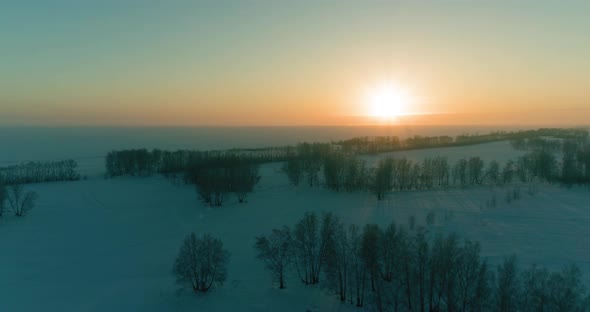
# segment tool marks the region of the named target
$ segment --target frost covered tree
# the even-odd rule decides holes
[[[176,259],[173,270],[179,284],[190,286],[194,292],[207,292],[215,286],[220,285],[226,280],[227,272],[227,267],[230,257],[230,253],[224,249],[221,240],[214,238],[209,234],[205,234],[202,238],[198,238],[193,232],[185,237],[183,244]]]
[[[20,184],[12,184],[7,189],[7,198],[11,208],[15,215],[19,217],[24,215],[33,208],[38,197],[36,193],[32,191],[25,191],[23,186]]]
[[[285,288],[285,275],[292,260],[292,239],[290,229],[285,225],[282,229],[273,229],[271,234],[267,236],[261,236],[256,238],[255,248],[258,254],[258,258],[264,262],[267,269],[271,274],[274,280],[278,282],[280,290]]]

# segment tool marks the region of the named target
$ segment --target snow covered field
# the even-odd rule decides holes
[[[238,204],[234,198],[221,208],[206,208],[198,199],[193,187],[174,185],[164,177],[102,179],[103,161],[100,157],[79,161],[81,170],[90,179],[77,182],[51,183],[26,186],[40,195],[36,208],[24,218],[6,217],[0,223],[0,311],[309,311],[354,311],[358,309],[342,303],[319,287],[305,287],[293,276],[287,280],[287,290],[272,288],[269,275],[253,251],[254,237],[286,224],[291,226],[309,209],[317,212],[334,211],[347,223],[363,224],[371,222],[385,225],[393,220],[404,225],[412,215],[420,225],[430,211],[437,216],[432,232],[454,232],[481,243],[483,256],[495,264],[511,253],[517,253],[521,267],[535,262],[556,270],[566,264],[576,263],[584,274],[583,281],[590,286],[590,189],[579,187],[568,189],[553,185],[538,185],[529,193],[527,186],[522,188],[522,198],[509,204],[503,200],[507,189],[486,187],[394,193],[388,195],[385,201],[378,202],[372,194],[336,194],[323,189],[290,186],[285,175],[279,172],[280,164],[268,164],[261,167],[261,182],[245,204]],[[172,266],[183,238],[191,231],[200,234],[208,232],[221,239],[231,254],[227,283],[202,297],[188,291],[179,291],[172,273]],[[504,142],[472,146],[404,152],[393,156],[415,159],[436,155],[446,156],[451,161],[463,157],[480,156],[487,161],[494,159],[502,161],[521,155]],[[498,200],[495,208],[485,204],[495,195]],[[383,156],[366,156],[370,162]]]

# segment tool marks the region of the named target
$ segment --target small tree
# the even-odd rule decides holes
[[[206,292],[216,285],[220,285],[226,280],[227,272],[226,268],[230,258],[230,254],[227,250],[223,249],[223,244],[219,239],[213,238],[210,234],[206,234],[201,238],[197,238],[195,234],[191,233],[185,237],[184,242],[180,249],[174,265],[174,273],[177,279],[177,283],[191,286],[194,292]]]
[[[31,191],[26,192],[21,184],[14,184],[8,187],[7,195],[8,201],[15,216],[23,216],[34,207],[36,200],[38,196],[35,192]]]
[[[256,238],[255,247],[258,253],[258,258],[263,261],[275,280],[279,282],[279,289],[285,289],[285,274],[287,271],[292,259],[291,251],[292,245],[292,241],[290,229],[286,226],[281,229],[273,229],[271,234],[267,236],[261,236]]]

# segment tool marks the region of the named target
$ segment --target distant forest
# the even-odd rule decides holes
[[[386,193],[393,191],[413,190],[476,185],[503,185],[517,183],[530,183],[534,181],[570,185],[590,183],[590,143],[587,130],[578,129],[539,129],[534,130],[511,132],[494,132],[487,134],[460,135],[454,138],[446,136],[416,136],[404,139],[396,137],[362,137],[327,143],[300,143],[294,146],[253,149],[235,149],[220,151],[191,151],[187,150],[169,151],[140,149],[113,151],[106,156],[106,166],[107,178],[125,175],[140,176],[150,176],[156,174],[183,179],[185,183],[195,184],[203,200],[211,205],[222,206],[224,194],[236,192],[241,203],[259,180],[258,167],[261,163],[284,162],[283,170],[293,185],[304,183],[310,186],[324,186],[332,191],[341,192],[371,191],[379,199],[383,199]],[[526,151],[525,155],[502,164],[493,160],[487,164],[478,156],[467,157],[451,163],[444,157],[426,158],[419,162],[403,158],[386,157],[378,161],[376,167],[369,167],[360,155],[408,150],[480,144],[508,140],[513,148]]]

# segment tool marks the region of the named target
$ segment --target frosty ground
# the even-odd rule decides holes
[[[379,203],[373,195],[364,193],[332,193],[325,189],[290,186],[278,163],[263,165],[260,171],[262,180],[245,205],[232,198],[224,207],[210,208],[200,203],[193,186],[174,185],[164,177],[106,179],[102,178],[103,158],[79,160],[82,173],[88,180],[28,185],[40,195],[36,208],[25,218],[6,217],[0,222],[0,311],[285,311],[354,311],[358,309],[341,303],[324,288],[303,286],[294,275],[287,280],[287,290],[277,290],[261,262],[255,258],[254,237],[283,225],[292,225],[307,211],[333,211],[348,223],[406,224],[410,216],[415,216],[417,223],[424,225],[425,216],[433,211],[437,219],[430,232],[456,232],[462,237],[481,242],[483,256],[493,265],[514,252],[521,266],[537,263],[556,270],[569,263],[581,267],[586,285],[590,285],[590,206],[590,190],[582,187],[564,188],[557,185],[538,184],[533,187],[523,186],[521,199],[507,204],[503,199],[509,187],[452,188],[448,190],[414,191],[392,193]],[[172,266],[183,238],[192,231],[197,234],[210,233],[221,239],[231,255],[227,282],[207,295],[196,295],[187,290],[179,290],[172,273]],[[480,156],[486,161],[495,160],[502,162],[522,154],[511,149],[507,141],[473,146],[422,150],[392,154],[418,160],[433,155],[447,156],[451,162],[461,157]],[[498,202],[494,208],[486,204],[494,195]],[[366,156],[369,163],[385,155]]]

